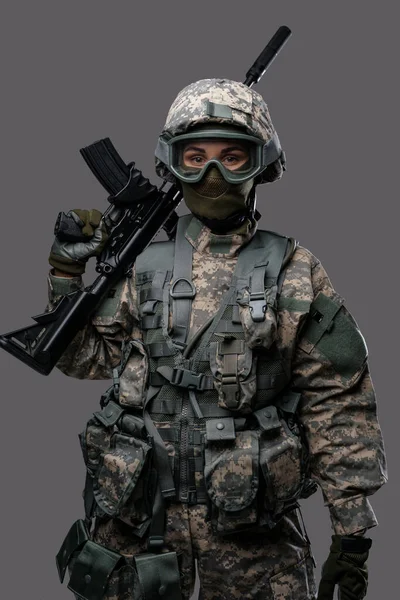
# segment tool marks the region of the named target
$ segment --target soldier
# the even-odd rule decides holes
[[[367,587],[367,556],[372,541],[363,534],[378,523],[367,498],[386,482],[385,456],[363,337],[318,259],[290,238],[256,228],[255,186],[281,179],[286,161],[262,96],[240,83],[223,79],[205,79],[185,87],[173,102],[156,149],[156,171],[162,178],[180,185],[190,214],[180,219],[175,242],[153,242],[137,259],[131,277],[124,278],[63,355],[57,366],[67,375],[80,378],[113,379],[113,384],[102,399],[102,410],[95,413],[80,437],[88,474],[85,489],[86,525],[72,527],[57,558],[61,575],[69,567],[71,589],[79,598],[122,600],[145,598],[189,598],[193,591],[196,558],[203,600],[240,599],[310,600],[317,598],[310,544],[301,521],[297,501],[321,488],[334,531],[329,559],[324,563],[318,600],[331,600],[337,583],[343,600],[364,598]],[[75,210],[71,213],[91,241],[78,244],[54,242],[50,256],[50,307],[64,294],[81,287],[86,261],[103,247],[106,236],[98,211]],[[179,565],[180,589],[175,576]]]

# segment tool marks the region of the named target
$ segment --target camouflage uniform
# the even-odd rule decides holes
[[[269,304],[264,323],[254,325],[245,301],[239,304],[239,317],[246,345],[261,352],[277,352],[288,369],[290,387],[302,395],[296,411],[309,453],[309,474],[320,485],[335,534],[350,534],[376,525],[377,521],[368,499],[386,480],[385,454],[376,411],[376,402],[368,368],[365,344],[341,297],[335,292],[321,263],[305,248],[297,246],[284,269],[276,302]],[[316,597],[312,555],[308,540],[299,523],[297,510],[292,507],[273,524],[262,521],[264,504],[253,502],[247,515],[250,523],[265,526],[249,528],[229,536],[219,536],[211,503],[197,501],[196,491],[185,499],[179,490],[178,496],[167,503],[166,551],[176,551],[180,567],[182,596],[187,600],[193,590],[196,558],[201,582],[201,597],[206,600],[239,599],[310,600]],[[75,338],[57,365],[66,375],[79,378],[109,379],[121,361],[122,349],[131,340],[130,354],[120,375],[117,403],[129,412],[143,408],[152,360],[143,341],[143,304],[148,296],[137,284],[144,283],[133,267],[132,277],[122,280],[91,321]],[[123,504],[120,498],[127,497],[126,474],[136,469],[122,450],[104,450],[110,442],[108,431],[93,424],[83,434],[88,461],[102,466],[96,491],[96,500],[106,512],[97,512],[92,541],[124,555],[128,561],[111,575],[104,597],[108,600],[141,599],[132,557],[146,551],[145,539],[132,534],[142,526],[145,516],[135,511],[135,494]],[[230,287],[239,256],[258,234],[256,221],[249,219],[237,233],[217,235],[193,216],[185,229],[185,238],[193,249],[191,279],[196,291],[191,307],[188,341],[192,339],[208,319],[216,314]],[[259,95],[244,86],[224,80],[206,80],[191,85],[179,94],[168,115],[165,133],[183,134],[192,121],[239,124],[249,133],[269,142],[275,135],[265,103]],[[164,441],[174,472],[179,472],[185,462],[200,460],[202,449],[192,441],[206,432],[206,418],[188,418],[177,411],[172,415],[164,413],[160,401],[158,410],[150,407],[150,415]],[[285,494],[298,467],[296,461],[283,454],[276,457],[269,474],[271,484],[278,493]],[[228,470],[214,472],[214,486],[224,488],[224,477],[239,486],[248,475],[249,464],[237,454],[227,458]],[[63,279],[49,275],[50,308],[60,296],[82,286],[81,278]],[[167,293],[157,298],[163,307],[159,314],[167,336],[173,323],[172,303],[169,299],[170,274],[163,284]],[[282,176],[282,161],[276,160],[262,173],[262,181],[272,181]],[[180,435],[175,439],[173,433],[188,429],[188,454],[183,455]],[[237,416],[251,417],[254,408],[251,396]],[[193,486],[198,490],[204,488],[204,474],[197,469]],[[168,179],[170,174],[158,156],[156,172]],[[118,517],[107,516],[107,507],[119,505]],[[243,452],[254,440],[243,435]],[[252,486],[258,479],[258,463],[253,472]],[[157,267],[146,281],[158,278]],[[209,393],[216,405],[222,401]]]
[[[275,342],[283,354],[292,360],[293,385],[303,392],[298,414],[306,431],[312,457],[312,474],[322,489],[330,514],[334,531],[339,534],[350,533],[376,525],[375,516],[366,497],[376,491],[385,481],[385,461],[381,435],[377,419],[374,393],[366,361],[362,361],[352,372],[340,375],[334,361],[298,332],[314,298],[321,292],[332,298],[338,298],[320,262],[306,248],[298,247],[287,268],[278,305],[278,324]],[[193,506],[175,503],[168,508],[167,546],[179,552],[182,569],[182,587],[185,597],[189,598],[194,576],[193,558],[198,556],[203,598],[237,598],[312,599],[315,593],[309,546],[302,533],[295,512],[289,513],[269,535],[245,533],[232,539],[217,537],[211,529],[204,504]],[[101,313],[75,339],[57,365],[65,374],[80,378],[112,378],[112,368],[119,363],[121,342],[125,338],[142,339],[133,277],[125,280],[119,298],[107,299]],[[195,249],[193,257],[193,282],[197,291],[191,315],[190,336],[194,334],[209,316],[216,313],[222,293],[227,290],[240,248],[255,231],[239,235],[217,236],[193,218],[187,237]],[[143,355],[139,351],[131,356],[120,380],[120,404],[126,406],[139,406],[143,397],[145,379],[148,369]],[[127,524],[114,518],[98,524],[94,538],[97,542],[131,556],[144,546],[133,541]],[[66,280],[50,276],[50,295],[52,302],[58,294],[81,285],[80,279]],[[121,584],[122,573],[111,578],[107,600],[126,600],[131,592]],[[159,420],[158,427],[169,426]],[[124,567],[131,575],[132,568]],[[343,307],[342,312],[351,318]]]

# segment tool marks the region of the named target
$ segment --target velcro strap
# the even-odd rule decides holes
[[[209,100],[205,100],[204,104],[205,106],[205,114],[209,116],[217,117],[222,118],[232,119],[232,108],[227,105],[215,103]]]
[[[367,538],[360,536],[349,536],[347,537],[342,537],[340,540],[340,549],[342,552],[355,553],[359,553],[361,554],[369,551],[370,547],[371,549],[372,542],[371,538]]]
[[[313,344],[317,344],[320,339],[325,332],[330,330],[334,318],[343,305],[343,299],[339,299],[333,300],[321,292],[320,292],[311,305],[309,318],[305,325],[304,332],[305,337]]]

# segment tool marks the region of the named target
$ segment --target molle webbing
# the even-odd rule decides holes
[[[246,287],[250,293],[249,305],[254,323],[264,319],[268,306],[275,308],[280,270],[288,244],[288,239],[271,232],[258,231],[247,245],[241,249],[229,289],[222,298],[219,308],[211,324],[197,342],[187,359],[182,353],[187,341],[192,301],[195,291],[191,282],[192,260],[192,248],[184,234],[192,216],[180,218],[174,254],[174,242],[158,242],[151,245],[136,260],[137,285],[144,340],[149,356],[149,389],[146,402],[146,426],[152,422],[151,436],[155,429],[162,440],[175,448],[174,456],[170,458],[176,487],[180,485],[181,435],[183,410],[188,427],[187,456],[189,485],[188,490],[189,501],[205,502],[207,497],[204,486],[202,448],[207,424],[213,419],[223,420],[237,418],[238,414],[218,405],[218,396],[210,366],[210,354],[219,343],[228,358],[224,383],[226,391],[234,396],[237,384],[234,371],[238,351],[243,351],[245,346],[243,330],[239,316],[238,292]],[[282,356],[274,345],[269,351],[257,352],[257,392],[254,407],[259,408],[271,403],[288,382],[288,369],[284,368]],[[168,331],[170,307],[172,310],[172,329]],[[165,467],[165,457],[161,462]],[[170,283],[172,277],[172,294]],[[158,422],[164,426],[157,427]]]

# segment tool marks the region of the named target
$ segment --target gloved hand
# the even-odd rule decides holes
[[[82,233],[87,236],[88,242],[60,242],[56,236],[50,252],[49,261],[50,265],[63,272],[73,275],[78,275],[84,273],[87,260],[91,257],[100,254],[108,238],[104,224],[100,221],[102,216],[101,212],[95,209],[89,210],[74,209],[68,213],[82,229]]]
[[[364,598],[367,592],[368,574],[366,563],[372,542],[371,539],[362,537],[333,535],[330,549],[330,553],[326,561],[323,565],[319,587],[317,600],[333,600],[334,596],[335,585],[339,585],[339,600],[360,600]]]

